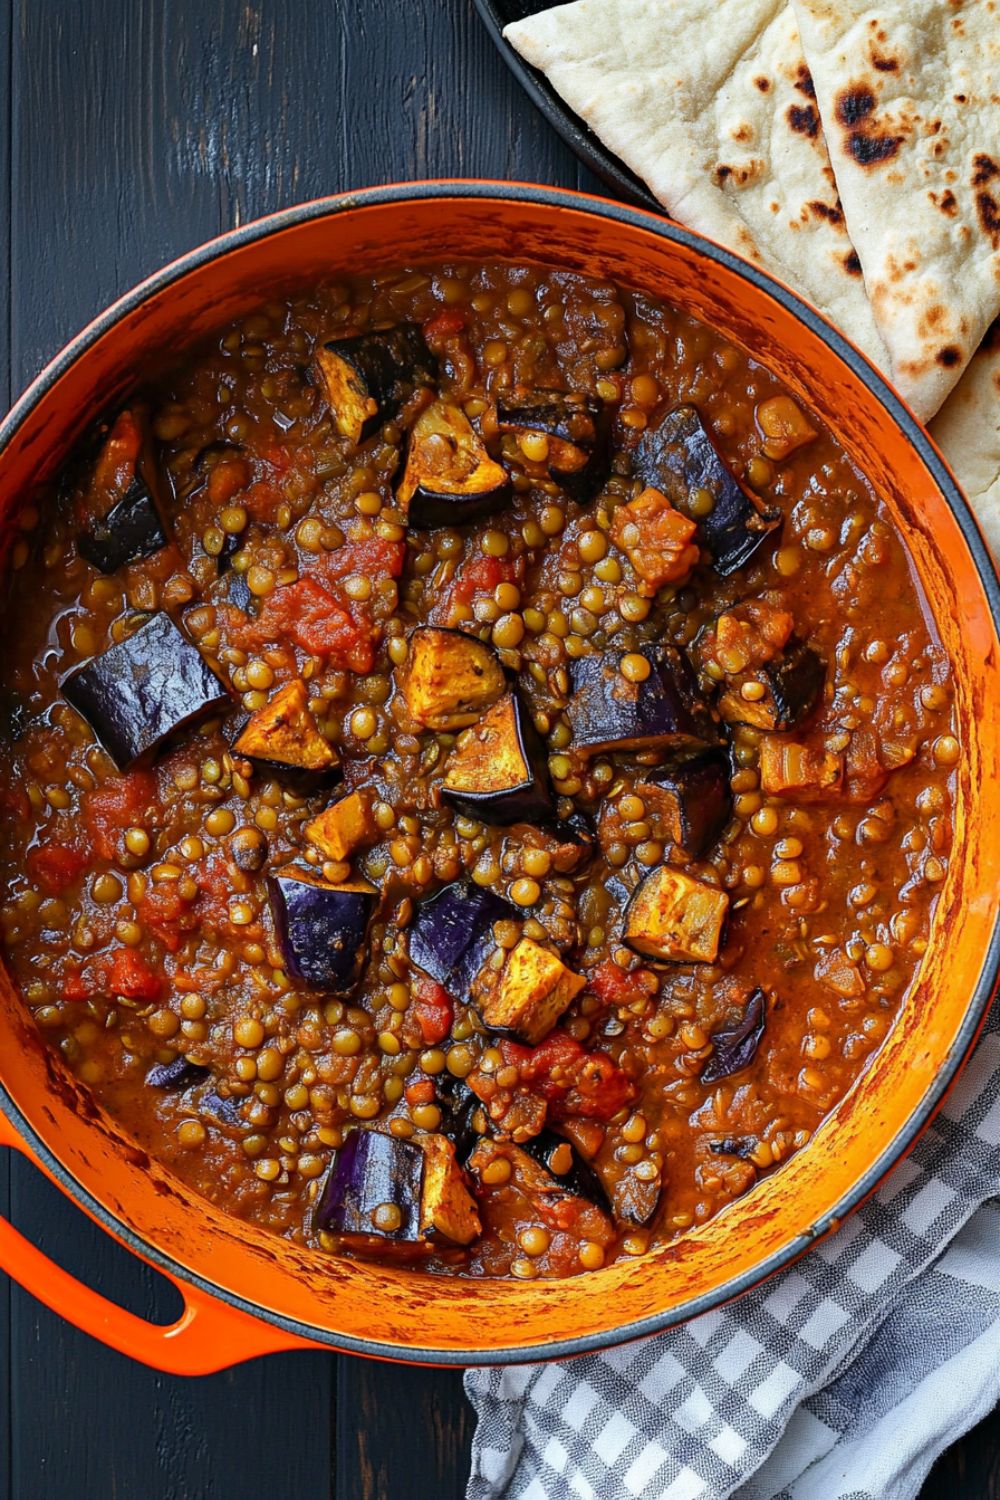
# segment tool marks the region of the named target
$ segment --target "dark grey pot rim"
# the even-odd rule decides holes
[[[0,460],[12,436],[61,376],[123,318],[146,300],[215,258],[301,223],[371,206],[417,199],[458,198],[527,202],[573,210],[640,228],[711,259],[761,290],[805,323],[872,391],[924,461],[958,522],[989,601],[994,627],[1000,636],[1000,584],[992,560],[968,504],[923,427],[881,375],[815,308],[763,271],[721,247],[653,213],[585,194],[543,186],[474,180],[446,179],[363,189],[305,203],[256,220],[205,243],[154,273],[105,310],[62,349],[29,386],[0,425]],[[848,1193],[811,1226],[776,1253],[723,1286],[665,1311],[617,1328],[523,1348],[504,1348],[490,1351],[408,1347],[343,1335],[286,1317],[236,1295],[185,1268],[123,1224],[84,1188],[47,1148],[0,1081],[0,1107],[64,1191],[119,1240],[179,1282],[192,1284],[218,1299],[291,1334],[343,1351],[391,1360],[453,1367],[524,1364],[593,1352],[667,1330],[737,1298],[788,1265],[848,1216],[876,1187],[927,1126],[970,1051],[991,1002],[1000,968],[1000,917],[998,913],[985,962],[959,1032],[931,1088],[905,1126]],[[476,1282],[467,1282],[472,1299]]]

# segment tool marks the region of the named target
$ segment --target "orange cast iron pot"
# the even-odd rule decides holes
[[[110,1344],[166,1371],[201,1373],[271,1350],[322,1345],[369,1355],[443,1364],[497,1363],[576,1354],[667,1328],[736,1296],[814,1245],[863,1199],[924,1128],[969,1052],[990,1003],[998,965],[996,849],[1000,848],[1000,642],[1000,592],[990,557],[962,496],[924,431],[876,372],[823,318],[780,284],[723,250],[649,213],[577,194],[529,186],[445,182],[375,189],[305,205],[247,226],[177,261],[121,300],[72,342],[36,381],[0,429],[0,515],[9,538],[17,508],[58,465],[82,429],[163,359],[271,297],[341,274],[451,259],[516,258],[614,279],[687,309],[772,369],[828,425],[889,506],[905,537],[954,669],[954,688],[963,741],[951,863],[916,986],[890,1035],[852,1091],[803,1151],[711,1222],[668,1247],[565,1282],[471,1281],[355,1262],[306,1250],[232,1217],[180,1184],[98,1109],[42,1042],[8,979],[0,987],[0,1140],[24,1152],[108,1230],[177,1283],[185,1302],[185,1315],[167,1329],[144,1323],[76,1282],[0,1221],[0,1265],[46,1303]]]

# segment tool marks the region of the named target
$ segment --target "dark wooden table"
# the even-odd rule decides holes
[[[440,175],[510,177],[591,188],[596,185],[517,92],[466,0],[0,0],[0,282],[11,290],[0,302],[0,398],[13,399],[68,336],[125,289],[175,255],[233,225],[301,200],[355,186]],[[13,1286],[4,1285],[0,1330],[0,1500],[444,1500],[463,1494],[472,1424],[458,1374],[387,1366],[323,1353],[276,1356],[206,1379],[161,1377],[100,1347]],[[123,1252],[23,1163],[0,1154],[0,1208],[57,1260],[134,1311],[164,1322],[173,1314],[174,1290]],[[1000,1496],[1000,1424],[994,1417],[941,1460],[923,1500]]]

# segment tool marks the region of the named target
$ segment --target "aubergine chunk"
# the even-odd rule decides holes
[[[581,657],[570,665],[571,694],[566,712],[573,734],[573,747],[589,755],[614,749],[620,751],[658,748],[677,753],[699,752],[721,743],[721,730],[699,688],[693,670],[684,653],[669,644],[643,646],[638,653],[611,653]],[[650,665],[650,673],[643,681],[632,681],[619,670],[625,656],[642,655]]]
[[[546,1170],[565,1191],[588,1200],[609,1213],[612,1206],[601,1177],[570,1141],[546,1127],[537,1134],[519,1142],[522,1150]]]
[[[608,1246],[614,1238],[614,1229],[610,1215],[599,1199],[590,1196],[590,1184],[587,1191],[576,1191],[573,1181],[564,1181],[545,1164],[534,1159],[523,1144],[482,1137],[470,1157],[469,1167],[479,1180],[479,1204],[487,1235],[493,1230],[493,1198],[499,1194],[499,1222],[510,1223],[512,1210],[516,1222],[540,1223],[592,1243]],[[500,1160],[510,1164],[510,1175],[502,1177],[490,1168]]]
[[[375,842],[380,832],[374,816],[375,792],[371,787],[362,787],[349,793],[331,805],[304,826],[305,836],[320,852],[326,860],[337,862],[348,861],[359,847]]]
[[[411,962],[457,998],[465,999],[478,972],[497,947],[493,932],[496,922],[516,920],[519,913],[514,906],[491,891],[467,881],[457,881],[418,903],[409,930],[409,955]]]
[[[510,476],[502,465],[491,458],[483,442],[459,405],[440,398],[420,413],[410,430],[404,472],[395,492],[396,504],[412,528],[420,529],[469,525],[492,515],[508,505],[512,493]]]
[[[337,754],[321,733],[308,704],[308,690],[301,677],[296,679],[272,694],[265,705],[251,715],[234,743],[234,752],[244,757],[308,772],[329,771],[338,765]]]
[[[316,351],[313,374],[331,410],[337,432],[355,444],[363,442],[382,425],[396,418],[404,403],[418,386],[434,384],[437,372],[437,364],[416,324],[402,324],[395,327],[328,342]]]
[[[113,573],[126,564],[154,554],[167,545],[168,539],[152,496],[144,480],[137,475],[126,494],[102,519],[95,521],[77,539],[77,550],[84,559],[104,574]]]
[[[145,1079],[146,1085],[163,1090],[180,1091],[208,1077],[210,1072],[208,1067],[195,1063],[182,1054],[180,1054],[168,1062],[155,1064],[148,1070]]]
[[[636,793],[646,805],[646,815],[652,822],[657,837],[676,845],[693,858],[702,857],[716,842],[732,816],[729,757],[720,749],[650,772],[636,786]]]
[[[369,1237],[390,1242],[416,1244],[442,1239],[460,1245],[468,1244],[482,1233],[476,1204],[453,1144],[442,1135],[429,1135],[416,1142],[400,1140],[377,1129],[352,1130],[337,1153],[321,1193],[315,1216],[315,1227],[347,1238],[363,1248]]]
[[[231,705],[230,695],[206,660],[165,612],[157,612],[132,634],[72,673],[62,684],[63,696],[88,722],[121,771],[144,755],[153,756],[170,736],[198,720]]]
[[[481,1234],[481,1225],[475,1201],[453,1143],[442,1134],[430,1134],[417,1137],[424,1156],[420,1225],[422,1234],[429,1239],[442,1238],[456,1244],[467,1245]]]
[[[128,407],[118,415],[98,455],[91,478],[88,500],[99,507],[99,514],[77,538],[77,550],[85,560],[104,574],[111,574],[128,563],[152,555],[167,545],[168,537],[162,518],[162,484],[153,456],[145,416]]]
[[[423,728],[450,732],[474,724],[506,691],[506,680],[500,661],[492,647],[463,632],[424,625],[410,632],[407,660],[397,670],[396,677],[411,717]]]
[[[355,1128],[337,1151],[320,1195],[314,1219],[316,1228],[344,1236],[373,1236],[396,1242],[417,1242],[422,1238],[421,1217],[425,1155],[418,1145],[373,1129]]]
[[[586,984],[586,977],[573,973],[552,950],[529,938],[522,938],[508,954],[499,975],[484,970],[473,990],[473,997],[483,1021],[490,1030],[513,1035],[532,1046],[542,1041]]]
[[[645,1157],[640,1165],[650,1173],[646,1176],[639,1176],[635,1168],[631,1168],[609,1184],[609,1193],[615,1218],[619,1221],[639,1226],[646,1226],[655,1218],[664,1187],[662,1167],[650,1157]]]
[[[682,513],[688,513],[689,497],[696,490],[704,490],[712,497],[713,507],[707,515],[698,517],[701,540],[710,554],[715,571],[726,577],[745,566],[761,545],[781,526],[780,510],[763,508],[758,496],[738,479],[723,459],[697,410],[687,404],[666,412],[643,432],[631,455],[634,476],[663,493]]]
[[[552,815],[553,803],[545,752],[524,705],[516,692],[509,693],[491,708],[478,723],[462,732],[444,764],[443,796],[467,814],[489,823],[508,823],[519,820],[540,821]]]
[[[626,913],[624,940],[626,945],[647,958],[680,963],[714,962],[718,956],[729,905],[727,893],[672,866],[661,866],[645,877],[635,891]]]
[[[542,462],[546,462],[551,478],[573,499],[584,505],[595,498],[606,483],[611,467],[610,417],[602,401],[582,394],[545,389],[528,390],[518,389],[511,392],[501,392],[497,399],[497,421],[500,432],[541,434],[548,440]]]
[[[267,882],[272,915],[288,974],[306,985],[344,998],[355,990],[362,971],[368,925],[377,903],[377,892],[363,880],[332,885],[304,871],[295,870],[268,877]]]
[[[826,664],[808,643],[792,639],[785,651],[779,653],[722,695],[719,701],[719,712],[727,723],[743,724],[766,731],[787,731],[801,723],[812,713],[822,694],[826,676]]]

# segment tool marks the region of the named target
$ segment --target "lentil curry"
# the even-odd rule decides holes
[[[887,1034],[924,952],[948,854],[955,740],[948,662],[932,631],[903,546],[877,497],[827,432],[758,364],[683,313],[618,287],[539,267],[489,263],[357,278],[260,310],[120,407],[81,445],[46,503],[23,511],[6,606],[3,723],[11,774],[2,793],[0,900],[6,958],[43,1033],[106,1109],[190,1185],[236,1214],[322,1250],[410,1259],[433,1270],[528,1278],[589,1272],[702,1224],[805,1144]]]

